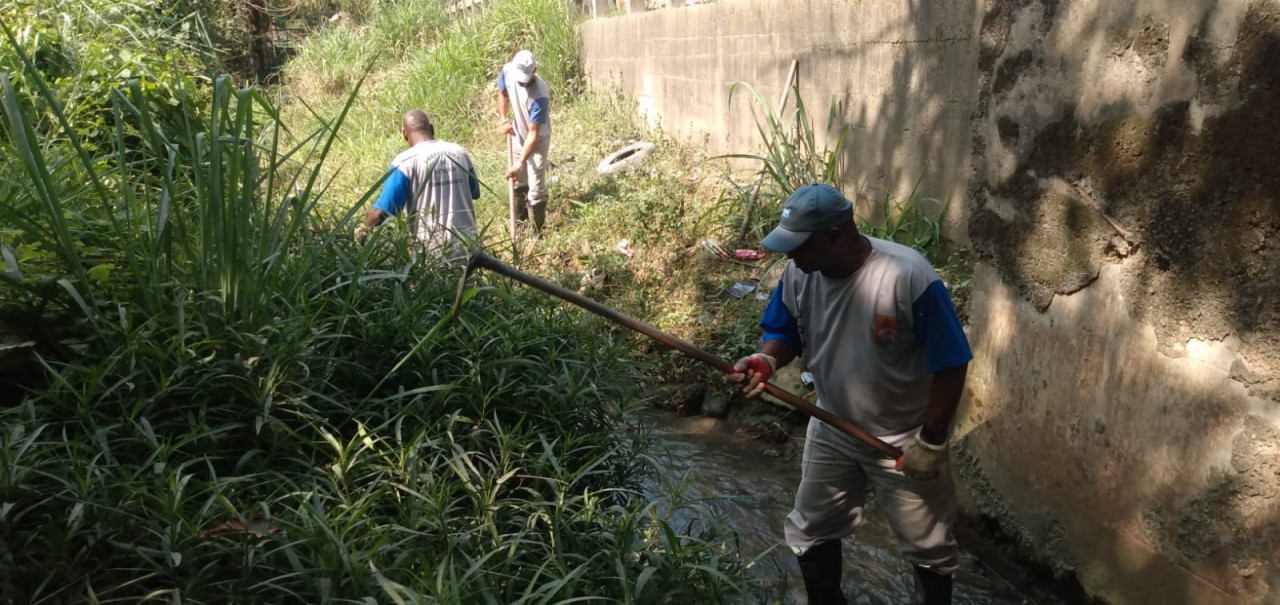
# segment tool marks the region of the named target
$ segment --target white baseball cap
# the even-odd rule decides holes
[[[531,52],[527,50],[521,50],[515,54],[509,65],[509,75],[514,78],[517,83],[522,84],[528,84],[533,80],[536,67],[536,62]]]

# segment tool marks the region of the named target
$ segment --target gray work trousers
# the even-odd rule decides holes
[[[550,145],[550,136],[540,136],[536,142],[532,151],[526,162],[525,169],[517,173],[518,177],[516,183],[516,187],[528,187],[527,204],[532,207],[547,203],[547,176],[548,162],[547,157]],[[524,141],[517,137],[515,152],[518,157],[523,147]]]
[[[938,477],[930,480],[920,480],[907,477],[893,467],[896,463],[817,419],[810,419],[802,459],[802,480],[795,497],[794,507],[785,520],[785,541],[797,555],[817,544],[840,539],[850,534],[863,522],[868,490],[874,490],[877,505],[888,522],[904,557],[913,564],[930,568],[934,573],[947,574],[954,572],[959,563],[958,548],[950,530],[955,518],[954,486],[948,468],[944,467]]]

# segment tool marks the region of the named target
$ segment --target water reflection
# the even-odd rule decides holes
[[[665,471],[663,481],[677,483],[691,497],[703,499],[709,507],[723,515],[732,530],[740,535],[741,552],[747,558],[760,558],[752,570],[764,581],[765,587],[749,598],[751,603],[780,603],[789,605],[805,603],[796,560],[781,543],[783,519],[792,506],[792,496],[799,481],[798,451],[793,458],[770,454],[760,443],[734,434],[719,420],[708,418],[683,418],[659,412],[648,412],[639,419],[656,436],[655,456]],[[898,556],[892,534],[871,499],[867,523],[843,543],[845,567],[843,585],[850,603],[865,605],[900,605],[912,602],[913,583],[910,565]],[[1030,602],[966,554],[961,571],[957,573],[954,603],[961,605],[1022,605]],[[648,489],[658,490],[655,482]]]

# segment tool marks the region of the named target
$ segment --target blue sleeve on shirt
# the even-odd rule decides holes
[[[374,208],[392,215],[398,215],[408,202],[410,195],[411,184],[409,179],[400,169],[392,168],[390,174],[383,183],[383,187],[379,199],[375,204]]]
[[[529,112],[529,120],[531,124],[545,124],[549,123],[549,99],[546,97],[536,99],[532,100],[531,106]]]
[[[471,195],[473,200],[479,200],[481,193],[480,183],[478,180],[475,168],[471,167],[468,172],[468,179]]]
[[[497,89],[505,93],[506,92],[505,73],[505,68],[499,70],[499,73],[497,81]]]
[[[949,294],[941,280],[933,280],[913,303],[913,312],[917,337],[925,347],[928,372],[933,373],[963,365],[972,360],[973,355]]]
[[[774,290],[760,322],[763,333],[762,341],[779,340],[786,345],[797,355],[801,355],[803,351],[803,346],[799,331],[797,322],[782,300],[782,284],[780,283]]]

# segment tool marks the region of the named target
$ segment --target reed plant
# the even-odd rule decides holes
[[[793,109],[779,115],[773,111],[767,99],[748,83],[737,83],[729,89],[730,104],[741,89],[749,96],[748,100],[762,149],[759,153],[724,154],[720,159],[745,161],[755,169],[746,183],[735,183],[721,193],[720,206],[730,228],[741,225],[741,240],[757,242],[775,225],[783,202],[796,189],[807,184],[824,183],[842,187],[844,179],[844,147],[850,128],[841,118],[839,105],[833,101],[828,109],[826,137],[820,136],[798,87],[792,87],[789,96],[794,105]],[[915,187],[903,198],[886,191],[879,199],[868,198],[857,192],[850,196],[858,207],[866,207],[867,212],[857,212],[859,228],[869,235],[901,243],[926,253],[943,243],[938,219],[946,208],[937,199],[920,196],[918,180]]]
[[[174,132],[155,126],[155,104],[134,84],[111,93],[111,149],[88,148],[29,58],[22,59],[39,93],[34,101],[0,73],[0,184],[6,196],[0,203],[0,315],[31,319],[7,326],[32,339],[44,384],[0,416],[0,602],[411,603],[725,602],[739,593],[746,576],[731,539],[711,522],[686,523],[689,504],[639,489],[649,466],[643,433],[620,430],[624,414],[635,399],[638,367],[626,335],[529,292],[481,282],[477,286],[498,293],[446,320],[457,268],[409,251],[405,229],[393,223],[360,248],[345,234],[377,186],[316,220],[328,191],[324,168],[359,92],[358,81],[342,109],[312,132],[285,138],[280,113],[263,93],[216,78],[207,97],[175,92],[185,118]],[[45,136],[32,123],[40,110],[54,117],[58,131]]]

